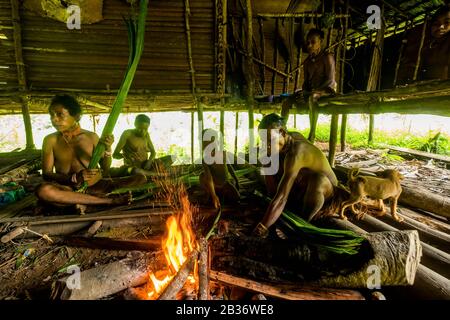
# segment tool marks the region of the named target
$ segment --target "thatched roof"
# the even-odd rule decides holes
[[[66,91],[78,94],[91,112],[107,112],[104,106],[110,106],[122,79],[128,60],[127,32],[122,18],[132,13],[130,5],[125,0],[104,0],[103,20],[94,24],[83,24],[80,30],[69,30],[64,23],[43,17],[20,6],[21,31],[22,35],[21,47],[27,86],[33,102],[30,106],[32,112],[46,112],[46,103],[53,92]],[[190,71],[187,53],[184,0],[151,0],[149,7],[145,48],[125,109],[129,111],[139,111],[192,109],[193,103]],[[216,5],[221,0],[190,0],[190,20],[193,60],[195,68],[196,91],[201,95],[209,96],[207,101],[214,103],[218,101],[217,72],[218,54],[217,41]],[[21,113],[20,97],[22,93],[18,77],[11,5],[11,0],[0,0],[0,113]],[[426,13],[432,12],[443,0],[424,1],[400,0],[382,0],[379,4],[385,4],[385,15],[388,26],[399,25],[407,19],[420,21]],[[309,11],[315,7],[318,13],[323,9],[319,1],[260,0],[253,1],[255,33],[254,39],[258,39],[258,17],[265,13],[291,13]],[[367,35],[365,24],[367,6],[374,3],[368,0],[350,0],[349,34],[356,38]],[[265,61],[271,64],[273,60],[273,19],[264,20],[264,36],[267,45]],[[242,7],[239,2],[229,0],[227,13],[242,22]],[[335,0],[336,13],[342,12],[345,0]],[[278,78],[275,91],[281,93],[283,89],[282,79]],[[330,9],[331,1],[325,1],[325,10]],[[284,65],[282,55],[279,64]]]

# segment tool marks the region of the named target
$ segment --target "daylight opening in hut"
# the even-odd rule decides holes
[[[192,306],[187,300],[227,301],[227,313],[231,310],[286,319],[299,310],[298,300],[450,300],[450,4],[448,0],[257,0],[0,0],[0,300],[177,300],[163,314],[212,316],[210,305]]]

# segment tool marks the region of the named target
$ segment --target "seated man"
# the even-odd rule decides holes
[[[88,169],[93,151],[99,142],[99,138],[95,133],[82,129],[79,124],[81,113],[81,108],[76,99],[68,95],[58,95],[53,98],[49,110],[52,124],[57,131],[45,137],[42,149],[42,174],[46,181],[38,187],[36,191],[37,196],[40,200],[57,206],[77,204],[82,205],[123,204],[129,202],[129,196],[116,198],[109,198],[104,195],[119,187],[127,187],[145,183],[147,179],[143,176],[137,176],[121,179],[102,179],[102,171],[98,169]],[[101,169],[107,171],[111,162],[111,145],[114,137],[110,136],[101,141],[107,146],[100,164]],[[88,186],[87,192],[83,194],[75,191],[86,182]]]
[[[444,6],[438,10],[433,17],[431,24],[430,33],[431,36],[428,45],[425,45],[422,52],[422,58],[420,80],[429,80],[438,79],[443,80],[450,79],[450,10],[449,6]]]
[[[309,103],[310,128],[309,141],[314,142],[317,122],[318,118],[318,114],[315,110],[315,104],[320,97],[335,94],[337,85],[335,78],[335,63],[333,55],[325,52],[322,48],[322,42],[325,34],[320,30],[316,29],[312,29],[307,33],[306,48],[309,54],[304,63],[304,82],[302,87],[302,91],[297,92],[283,102],[281,115],[287,123],[289,115],[289,110],[295,102],[299,102],[303,99]]]
[[[305,139],[301,134],[288,132],[285,126],[283,118],[274,113],[266,116],[261,120],[259,127],[261,136],[261,141],[267,145],[267,151],[268,155],[276,156],[279,161],[278,173],[271,175],[266,175],[265,180],[268,193],[272,199],[262,220],[255,230],[256,234],[262,236],[266,235],[269,227],[275,223],[282,213],[289,199],[289,205],[297,209],[306,220],[311,221],[322,208],[325,202],[333,197],[334,189],[338,182],[334,173],[323,153],[315,146]]]
[[[231,164],[229,164],[232,160],[233,155],[223,150],[216,141],[217,134],[214,130],[208,129],[203,130],[203,156],[202,163],[204,171],[200,175],[200,184],[205,190],[212,201],[213,205],[216,209],[220,207],[220,201],[218,195],[222,197],[227,201],[228,200],[234,203],[238,202],[240,198],[239,190],[239,181]],[[234,186],[230,181],[230,175],[236,181]]]
[[[137,173],[150,176],[152,175],[149,171],[153,166],[156,153],[148,131],[150,123],[150,118],[143,114],[139,114],[135,120],[135,128],[127,130],[123,132],[113,154],[114,159],[124,159],[124,166],[119,169],[116,174],[115,170],[111,170],[113,175],[128,175],[132,173]]]

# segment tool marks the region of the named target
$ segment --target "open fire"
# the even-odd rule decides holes
[[[195,235],[192,229],[192,207],[183,186],[182,190],[178,190],[179,210],[177,214],[169,217],[166,223],[166,233],[162,241],[162,246],[168,268],[165,270],[160,270],[150,274],[149,276],[151,283],[150,289],[147,294],[149,299],[153,300],[157,299],[162,292],[178,272],[184,263],[188,258],[189,254],[198,246]],[[197,281],[196,276],[190,275],[186,281],[192,285],[196,285]],[[196,263],[193,274],[197,274],[195,271],[197,267]]]

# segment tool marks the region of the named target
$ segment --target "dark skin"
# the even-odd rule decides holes
[[[423,50],[423,59],[421,67],[422,73],[421,77],[423,80],[438,79],[444,80],[450,78],[450,12],[438,16],[432,23],[430,31],[431,33],[431,39],[429,44]]]
[[[211,199],[214,208],[218,209],[220,206],[220,201],[217,193],[221,194],[226,198],[236,203],[240,197],[239,190],[239,184],[238,179],[233,168],[230,164],[227,164],[227,152],[223,151],[218,151],[223,153],[223,163],[206,164],[203,160],[203,167],[204,171],[200,174],[200,183]],[[214,144],[215,148],[214,150],[219,150],[214,138],[211,142],[203,142],[203,150],[211,144]],[[235,180],[235,186],[231,182],[231,177]],[[213,151],[213,156],[215,155],[215,151]]]
[[[308,100],[310,121],[311,128],[317,122],[318,114],[314,109],[314,104],[318,101],[320,97],[326,96],[334,93],[336,84],[335,79],[335,64],[333,56],[322,51],[322,40],[320,36],[316,34],[309,34],[306,40],[306,48],[309,55],[304,66],[304,77],[305,79],[301,91],[296,92],[293,96],[285,100],[282,105],[281,116],[287,121],[291,106],[295,103],[299,103],[303,100]],[[310,135],[309,140],[313,141],[314,137]]]
[[[278,219],[282,213],[289,199],[294,201],[296,205],[302,204],[301,211],[302,216],[310,222],[320,210],[326,201],[332,197],[334,188],[338,182],[334,173],[323,153],[316,147],[307,141],[304,137],[297,133],[288,133],[283,127],[270,127],[267,133],[268,137],[261,137],[262,141],[272,141],[267,139],[274,139],[274,149],[269,144],[267,147],[269,154],[275,153],[280,159],[278,174],[265,176],[267,190],[272,199],[261,222],[267,228],[273,225]]]
[[[156,155],[155,149],[148,133],[149,123],[143,122],[135,122],[135,129],[132,129],[124,131],[113,154],[114,159],[124,159],[125,166],[132,167],[134,168],[135,173],[150,174],[149,171]]]
[[[111,145],[114,140],[113,136],[108,136],[101,140],[95,133],[79,128],[79,115],[72,116],[63,105],[56,105],[51,107],[49,111],[52,124],[57,131],[45,137],[42,149],[42,171],[44,179],[48,181],[39,186],[36,193],[40,200],[58,205],[70,205],[75,204],[88,205],[111,204],[126,202],[123,198],[113,198],[100,197],[89,194],[74,192],[76,188],[80,187],[83,183],[87,183],[91,193],[100,194],[104,191],[99,183],[102,179],[102,170],[108,171],[111,161],[110,157],[103,155],[100,164],[101,169],[87,169],[95,147],[100,141],[106,145],[105,153],[111,153]],[[141,177],[128,181],[118,181],[117,186],[128,186],[143,182]]]

